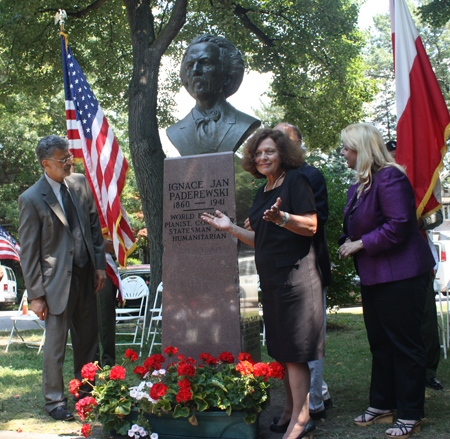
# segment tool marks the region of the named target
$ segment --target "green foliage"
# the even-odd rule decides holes
[[[431,0],[423,3],[419,8],[420,14],[422,19],[428,23],[435,27],[444,26],[450,19],[450,0]]]
[[[332,283],[327,290],[327,308],[333,308],[355,303],[357,292],[355,287],[352,283],[352,279],[355,277],[356,273],[352,259],[345,260],[339,258],[339,251],[338,240],[342,233],[343,212],[347,199],[347,193],[351,178],[351,174],[338,152],[333,152],[328,156],[327,160],[316,166],[321,170],[327,182],[329,215],[328,220],[325,227],[331,264],[332,264]]]

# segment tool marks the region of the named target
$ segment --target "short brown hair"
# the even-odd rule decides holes
[[[255,153],[261,142],[267,138],[271,138],[277,146],[281,161],[281,166],[284,171],[287,171],[291,169],[297,169],[302,166],[305,160],[304,151],[293,144],[283,131],[268,129],[263,129],[257,131],[247,142],[244,147],[243,157],[241,160],[241,166],[253,176],[258,179],[265,178],[266,176],[260,173],[256,168]]]

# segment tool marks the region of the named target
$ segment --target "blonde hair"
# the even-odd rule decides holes
[[[364,188],[367,192],[372,185],[373,174],[386,167],[395,167],[403,173],[406,173],[404,168],[397,164],[389,153],[386,147],[382,136],[379,130],[372,125],[367,123],[360,123],[356,124],[351,124],[341,131],[341,135],[344,145],[351,150],[357,152],[356,169],[356,182],[360,182],[357,191],[359,197]]]

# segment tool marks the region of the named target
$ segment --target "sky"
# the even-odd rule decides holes
[[[265,92],[269,89],[271,74],[263,74],[253,71],[246,74],[238,91],[227,100],[239,110],[249,114],[255,116],[254,109],[260,108],[262,102],[268,104],[270,101]],[[362,29],[368,29],[373,23],[372,17],[378,14],[385,14],[389,12],[389,0],[368,0],[361,6],[358,25]],[[180,119],[184,117],[193,108],[195,101],[183,88],[176,97],[177,106],[176,117]],[[177,150],[173,146],[167,137],[164,130],[160,130],[160,133],[163,149],[169,157],[174,157],[179,155]]]

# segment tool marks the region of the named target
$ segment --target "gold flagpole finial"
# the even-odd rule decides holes
[[[56,25],[59,21],[60,27],[60,31],[63,32],[64,32],[64,25],[65,21],[67,18],[67,14],[65,10],[61,9],[59,9],[55,16],[55,23]]]

